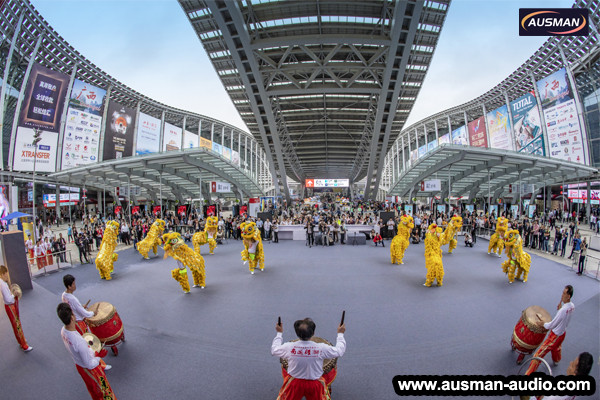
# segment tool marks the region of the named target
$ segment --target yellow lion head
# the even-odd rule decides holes
[[[117,235],[119,232],[120,225],[117,221],[111,220],[110,220],[106,222],[106,230],[111,230],[115,232]]]
[[[504,217],[499,217],[496,224],[496,230],[499,231],[506,232],[506,231],[508,228],[508,219]]]
[[[408,215],[402,215],[401,218],[401,223],[410,229],[413,229],[414,227],[414,221],[412,216]]]
[[[257,232],[256,224],[253,222],[245,222],[240,225],[241,229],[241,233],[242,237],[246,239],[250,239],[254,237],[256,232]]]
[[[518,245],[520,243],[521,239],[518,230],[512,229],[506,233],[504,238],[505,242],[506,247],[514,246]]]
[[[184,241],[180,234],[176,232],[169,232],[171,233],[164,234],[162,237],[163,242],[165,243],[164,247],[165,253],[171,250],[176,250],[179,246],[184,245]],[[166,257],[166,253],[165,254]]]
[[[462,226],[463,225],[463,221],[461,216],[456,215],[452,217],[451,222],[453,226],[457,229],[460,229]]]
[[[206,228],[217,228],[218,226],[218,217],[214,216],[211,216],[207,218],[206,223]]]
[[[156,219],[152,225],[158,228],[162,231],[165,229],[165,221],[161,219]]]

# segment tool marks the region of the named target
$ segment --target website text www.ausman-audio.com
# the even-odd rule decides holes
[[[398,375],[393,378],[393,384],[396,394],[400,396],[417,395],[444,396],[463,396],[484,395],[489,396],[520,395],[576,395],[583,396],[595,394],[596,388],[595,378],[588,376],[559,376],[555,377],[544,375],[540,373],[536,373],[529,376],[474,375],[447,375],[443,376],[425,375]]]

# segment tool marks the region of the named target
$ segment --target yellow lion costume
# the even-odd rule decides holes
[[[164,258],[170,256],[178,261],[179,267],[171,271],[174,279],[179,282],[185,294],[190,293],[190,287],[186,267],[189,267],[192,272],[194,287],[205,288],[205,264],[203,258],[188,247],[179,233],[173,232],[162,235],[162,239],[165,244],[164,247],[165,253]]]
[[[213,255],[214,251],[217,246],[216,238],[218,231],[218,218],[215,216],[211,216],[206,219],[205,227],[203,231],[197,232],[193,235],[192,240],[194,247],[194,251],[199,254],[201,254],[201,246],[207,243],[209,244],[209,254]]]
[[[391,260],[392,264],[403,264],[403,257],[405,252],[409,245],[409,239],[411,231],[414,227],[414,221],[412,216],[406,215],[402,215],[397,230],[397,235],[393,239],[390,248]]]
[[[262,272],[264,269],[264,252],[260,232],[257,228],[255,222],[245,222],[240,225],[241,229],[241,233],[245,249],[241,252],[242,260],[249,262],[249,269],[251,274],[253,274],[257,264]]]
[[[462,227],[463,222],[462,217],[456,215],[451,218],[450,222],[447,226],[443,233],[442,238],[442,245],[449,244],[448,254],[452,254],[453,250],[457,247],[457,241],[454,236],[459,232]]]
[[[442,260],[442,252],[441,248],[442,242],[441,235],[442,237],[442,229],[440,228],[434,223],[429,226],[426,235],[424,243],[425,245],[425,256],[427,272],[425,286],[430,287],[437,278],[437,286],[442,286],[443,283],[444,271]]]
[[[516,278],[520,280],[523,273],[523,283],[527,282],[528,274],[530,269],[531,261],[530,255],[523,250],[522,239],[517,230],[511,230],[506,233],[505,244],[505,251],[508,259],[502,263],[502,271],[508,275],[509,283],[513,283],[515,278],[515,270],[516,272]]]
[[[499,217],[496,223],[496,229],[495,233],[491,236],[488,248],[488,254],[496,253],[500,257],[504,247],[504,239],[506,232],[508,228],[508,219],[504,217]]]
[[[137,250],[145,259],[149,259],[148,254],[151,248],[156,256],[157,255],[158,246],[162,244],[161,234],[163,234],[165,227],[165,221],[157,218],[152,225],[146,237],[141,241],[137,245]]]
[[[114,253],[115,248],[117,244],[117,236],[118,238],[120,224],[116,221],[111,220],[106,223],[106,227],[103,236],[99,252],[95,260],[95,265],[99,272],[102,279],[111,280],[111,274],[114,269],[114,264],[118,259],[118,254]]]

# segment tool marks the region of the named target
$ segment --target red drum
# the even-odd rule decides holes
[[[513,350],[517,350],[520,354],[517,363],[521,363],[525,355],[533,353],[543,341],[548,330],[540,326],[536,323],[541,320],[544,323],[550,322],[552,319],[549,313],[543,308],[539,306],[530,306],[522,312],[522,314],[514,329],[511,340],[511,346]]]
[[[107,302],[98,302],[91,305],[89,309],[95,312],[94,316],[87,319],[87,323],[91,332],[98,337],[101,342],[106,346],[111,347],[114,355],[118,355],[117,345],[125,341],[124,336],[124,327],[119,315],[113,305]]]

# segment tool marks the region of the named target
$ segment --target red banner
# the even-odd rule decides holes
[[[153,209],[153,213],[156,217],[156,215],[160,214],[161,210],[161,206],[154,206]]]
[[[185,206],[179,206],[178,209],[178,214],[180,214],[181,216],[181,214],[185,215],[187,211],[187,207]]]
[[[240,205],[240,215],[246,214],[247,212],[247,207],[246,205],[242,205],[241,207]]]
[[[216,207],[213,205],[207,207],[207,216],[215,216],[216,214]]]
[[[488,147],[487,138],[486,125],[484,116],[470,122],[468,125],[468,129],[470,145],[474,147]]]
[[[122,212],[122,206],[116,206],[115,209],[115,214],[121,214]]]
[[[135,214],[139,214],[140,212],[140,207],[138,206],[134,206],[132,209],[132,213]]]

